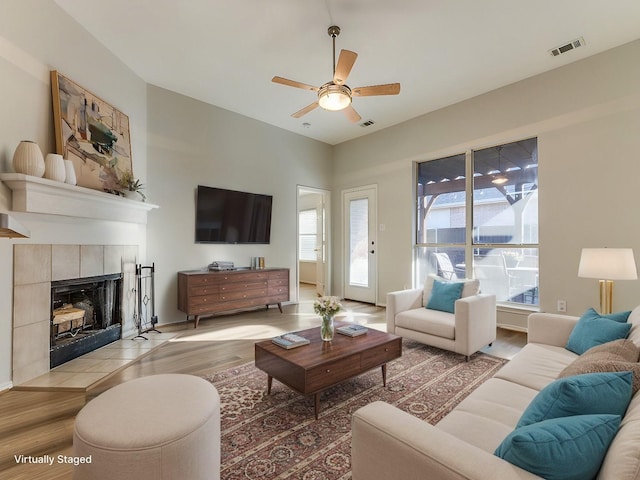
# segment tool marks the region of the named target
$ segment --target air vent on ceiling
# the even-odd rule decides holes
[[[366,121],[361,123],[360,126],[363,127],[367,127],[373,125],[375,122],[372,120],[368,120]]]
[[[558,56],[567,52],[586,45],[583,37],[579,37],[579,38],[561,46],[549,50],[549,52],[553,57]]]

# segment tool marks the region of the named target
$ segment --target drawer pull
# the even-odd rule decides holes
[[[330,373],[331,371],[332,370],[328,369],[327,368],[326,373]]]
[[[388,352],[390,350],[387,348],[385,348],[385,352]]]

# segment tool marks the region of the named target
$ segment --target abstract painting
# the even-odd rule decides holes
[[[98,190],[114,193],[122,189],[119,181],[128,173],[132,177],[132,167],[131,146],[128,116],[74,82],[55,71],[51,71],[54,116],[56,143],[56,152],[74,163],[77,179],[77,185]]]

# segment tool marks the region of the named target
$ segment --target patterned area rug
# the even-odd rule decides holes
[[[403,356],[387,365],[387,386],[383,388],[381,370],[377,368],[322,393],[319,419],[315,421],[313,397],[302,397],[274,379],[271,396],[266,395],[267,375],[250,363],[204,377],[216,386],[221,398],[222,461],[221,480],[301,479],[306,480],[351,479],[350,453],[351,431],[351,414],[360,407],[377,400],[385,401],[434,425],[471,392],[508,361],[480,353],[473,356],[466,363],[463,356],[404,340],[403,345]]]

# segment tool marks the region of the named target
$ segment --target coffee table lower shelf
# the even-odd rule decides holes
[[[289,350],[280,347],[267,340],[255,344],[255,366],[267,373],[267,394],[271,393],[272,383],[274,378],[293,390],[303,395],[314,395],[315,416],[317,420],[320,410],[320,394],[325,390],[346,380],[364,373],[374,368],[381,367],[383,384],[386,387],[387,363],[401,356],[401,337],[372,329],[367,334],[356,337],[336,335],[331,342],[322,342],[319,328],[300,331],[296,333],[310,340],[310,344]],[[338,322],[337,326],[347,323]]]

